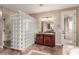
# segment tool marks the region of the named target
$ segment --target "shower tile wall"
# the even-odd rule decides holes
[[[35,30],[36,26],[35,21],[36,23],[35,19],[25,13],[21,11],[19,11],[15,13],[8,18],[9,19],[11,20],[11,28],[12,26],[11,31],[11,48],[18,49],[18,50],[22,50],[29,46],[30,45],[34,43],[35,35],[36,31],[35,33],[36,28]]]

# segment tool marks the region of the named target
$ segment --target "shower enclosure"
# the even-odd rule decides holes
[[[35,35],[36,31],[35,33],[36,27],[36,22],[34,18],[25,13],[21,11],[18,11],[16,12],[11,15],[7,17],[4,23],[5,34],[4,32],[5,35],[4,46],[7,47],[14,49],[21,50],[23,50],[27,47],[31,45],[35,42]]]
[[[65,11],[61,13],[61,23],[62,21],[61,26],[61,44],[64,45],[76,45],[76,10],[68,10],[70,11]]]

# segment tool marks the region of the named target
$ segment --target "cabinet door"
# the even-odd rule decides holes
[[[41,34],[37,34],[36,37],[36,43],[39,44],[44,44],[43,35]]]
[[[52,35],[44,35],[44,45],[51,46],[55,46],[55,37]]]

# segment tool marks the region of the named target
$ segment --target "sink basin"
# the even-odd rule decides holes
[[[47,34],[56,34],[54,33],[44,33]]]
[[[54,33],[56,32],[46,31],[48,32],[43,32],[46,33]]]
[[[43,33],[47,34],[55,34],[55,32],[47,31]]]

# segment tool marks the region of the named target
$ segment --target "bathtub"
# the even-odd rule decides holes
[[[72,49],[71,49],[69,53],[69,55],[79,55],[79,48],[77,47]]]
[[[71,45],[64,45],[63,48],[63,55],[79,55],[79,47]]]

